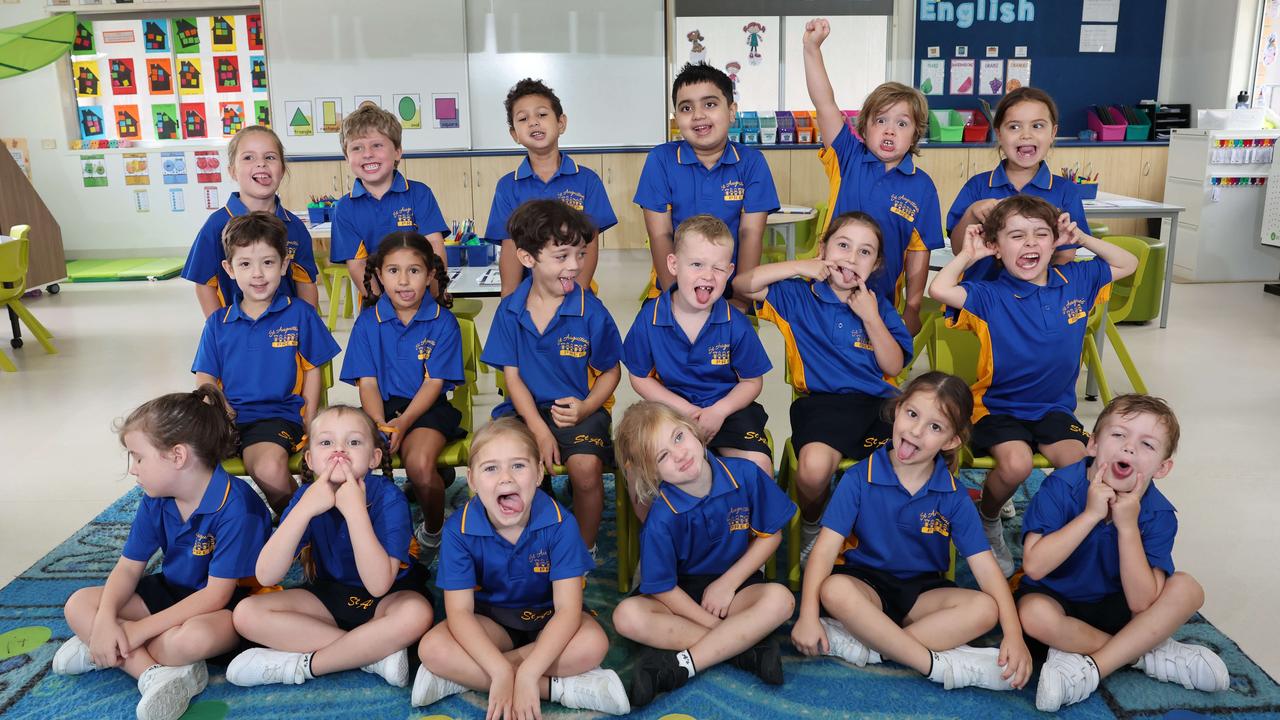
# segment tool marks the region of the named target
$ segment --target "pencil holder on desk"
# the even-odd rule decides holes
[[[1091,200],[1096,199],[1099,189],[1099,185],[1096,181],[1089,183],[1075,183],[1079,196],[1083,200]]]

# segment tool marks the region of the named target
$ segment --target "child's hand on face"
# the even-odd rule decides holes
[[[318,476],[305,491],[298,503],[298,510],[302,512],[308,517],[315,517],[333,508],[336,502],[335,489],[335,482],[342,482],[334,477],[335,468],[341,456],[337,453],[331,455]]]
[[[806,23],[802,41],[804,46],[820,47],[825,40],[830,34],[830,25],[828,20],[824,18],[811,19]]]
[[[335,492],[335,505],[345,517],[351,512],[366,512],[366,502],[365,483],[363,478],[357,479],[354,475],[349,458],[343,456],[335,469],[335,474],[339,474],[342,479]]]
[[[1103,465],[1095,475],[1094,479],[1090,483],[1087,494],[1085,512],[1095,523],[1105,520],[1116,497],[1115,491],[1104,481],[1104,477],[1109,473],[1109,465]]]
[[[966,253],[975,260],[981,259],[985,257],[994,256],[996,251],[994,247],[985,243],[985,235],[982,224],[971,224],[966,228],[964,248],[962,252]]]
[[[1058,236],[1055,244],[1055,248],[1070,244],[1079,244],[1079,236],[1082,234],[1077,223],[1071,220],[1069,214],[1064,212],[1058,217],[1057,224]]]
[[[812,259],[796,261],[795,269],[798,276],[818,281],[826,281],[837,264],[837,262],[815,258]]]
[[[575,425],[583,420],[582,411],[582,401],[574,397],[566,397],[555,400],[550,409],[551,417],[558,427],[565,428]]]
[[[827,655],[830,649],[829,641],[821,624],[817,619],[801,616],[795,624],[791,636],[793,644],[801,654],[808,656]]]
[[[1135,470],[1136,476],[1136,483],[1133,489],[1127,492],[1114,493],[1114,498],[1111,502],[1111,510],[1112,522],[1119,528],[1136,529],[1141,500],[1150,483],[1150,478]]]
[[[873,293],[867,289],[863,281],[859,279],[856,286],[846,300],[847,304],[857,317],[865,321],[879,314],[879,309],[877,301]]]

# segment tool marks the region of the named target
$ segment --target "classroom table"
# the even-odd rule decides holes
[[[767,216],[767,226],[773,228],[781,234],[786,246],[786,260],[792,260],[796,259],[795,227],[798,223],[813,219],[818,215],[813,208],[798,206],[784,206],[777,211]]]
[[[1096,199],[1083,201],[1084,209],[1087,218],[1090,222],[1101,219],[1145,219],[1149,218],[1170,219],[1170,229],[1165,264],[1159,327],[1163,329],[1167,327],[1179,214],[1186,209],[1180,206],[1130,197],[1106,192],[1099,192]]]

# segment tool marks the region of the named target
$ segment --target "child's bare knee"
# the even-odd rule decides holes
[[[423,665],[434,671],[440,669],[443,660],[456,650],[457,646],[448,630],[447,626],[442,624],[435,627],[424,635],[418,645],[418,652],[419,658]]]
[[[637,602],[633,602],[631,597],[619,603],[615,608],[612,615],[612,619],[615,630],[624,637],[635,638],[644,625],[644,613]]]
[[[763,600],[772,611],[779,624],[790,618],[794,611],[795,603],[795,598],[788,588],[778,583],[766,583]]]
[[[984,593],[976,593],[971,602],[975,617],[980,618],[982,625],[986,627],[994,627],[999,619],[999,608],[995,600],[991,596]]]
[[[1054,603],[1046,597],[1033,594],[1022,598],[1018,604],[1019,620],[1025,632],[1033,637],[1040,638],[1048,636],[1061,618],[1062,613],[1054,607]]]
[[[1185,601],[1189,605],[1193,606],[1197,610],[1203,606],[1205,596],[1203,588],[1193,576],[1183,572],[1176,572],[1167,579],[1162,594],[1171,595]]]

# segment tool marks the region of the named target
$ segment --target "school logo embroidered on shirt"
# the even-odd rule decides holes
[[[731,180],[722,185],[723,198],[725,202],[739,202],[744,200],[745,196],[745,185],[739,180]]]
[[[197,534],[192,550],[192,556],[206,556],[211,555],[215,548],[216,544],[216,538],[212,535]]]
[[[417,358],[424,361],[429,360],[433,349],[436,343],[434,339],[423,339],[416,345]]]
[[[855,348],[871,351],[875,350],[862,329],[856,329],[851,332],[852,341]]]
[[[1084,300],[1078,299],[1072,299],[1066,303],[1062,312],[1069,325],[1087,317]]]
[[[950,537],[950,524],[948,519],[935,510],[924,513],[920,513],[920,520],[921,524],[920,531],[923,534],[936,534],[946,537]]]
[[[728,525],[731,532],[735,531],[746,530],[750,529],[750,515],[748,507],[736,507],[729,510],[728,517]]]
[[[589,342],[586,338],[570,335],[566,335],[558,340],[559,355],[563,357],[584,358],[588,355]]]
[[[416,227],[412,208],[408,207],[395,210],[393,214],[395,218],[397,227]]]
[[[550,564],[548,551],[544,548],[529,555],[529,559],[533,573],[550,573]]]
[[[563,190],[558,194],[557,199],[576,210],[581,211],[584,209],[585,197],[583,194],[572,190]]]
[[[710,346],[708,349],[711,365],[728,365],[730,362],[730,344],[726,343],[720,343]]]
[[[912,200],[904,195],[896,194],[891,196],[890,212],[898,215],[910,222],[914,222],[919,210],[919,206]]]
[[[291,326],[289,327],[282,327],[269,331],[269,336],[272,348],[294,347],[298,346],[298,326]]]

